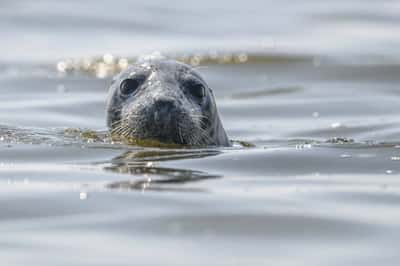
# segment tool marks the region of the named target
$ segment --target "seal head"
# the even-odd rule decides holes
[[[160,142],[187,145],[207,145],[230,146],[230,142],[221,123],[212,91],[199,74],[190,66],[173,60],[155,59],[147,59],[130,66],[114,78],[110,87],[107,105],[107,124],[112,134],[117,136],[142,140],[155,140]]]

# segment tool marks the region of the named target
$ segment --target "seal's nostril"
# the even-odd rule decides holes
[[[158,123],[158,122],[162,121],[163,118],[161,117],[160,112],[156,111],[154,113],[154,121]]]
[[[163,108],[165,109],[161,109],[154,112],[153,115],[154,122],[158,125],[169,125],[167,124],[171,123],[171,109]]]

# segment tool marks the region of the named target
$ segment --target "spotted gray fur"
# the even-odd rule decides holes
[[[131,137],[144,140],[155,140],[165,143],[171,143],[187,145],[205,145],[230,146],[230,142],[220,120],[215,101],[212,91],[196,70],[185,64],[176,61],[157,58],[148,58],[130,66],[114,78],[110,87],[107,105],[107,123],[111,132],[122,137]],[[123,84],[127,80],[137,87],[132,93],[126,93],[127,83]]]

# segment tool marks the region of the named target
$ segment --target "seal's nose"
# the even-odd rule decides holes
[[[175,102],[173,98],[166,97],[162,97],[155,100],[154,105],[155,110],[154,114],[154,118],[155,122],[162,122],[167,124],[171,122],[171,114],[175,108]]]
[[[174,105],[174,99],[169,97],[163,97],[155,100],[155,104],[156,108],[161,109],[168,109],[173,107]]]

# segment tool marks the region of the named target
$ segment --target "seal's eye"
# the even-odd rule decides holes
[[[129,95],[135,92],[143,82],[144,82],[145,78],[144,76],[136,76],[138,77],[130,78],[126,79],[121,82],[120,86],[120,90],[123,95]]]
[[[190,94],[199,99],[202,99],[205,95],[205,89],[204,85],[200,82],[194,79],[191,79],[184,81],[184,86],[185,88]]]

